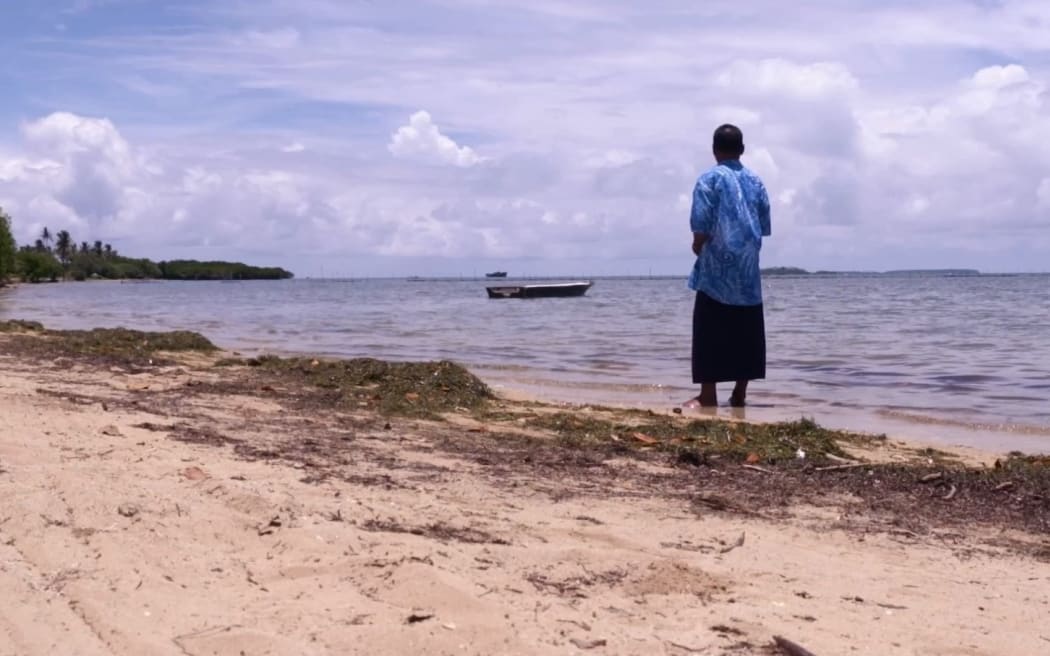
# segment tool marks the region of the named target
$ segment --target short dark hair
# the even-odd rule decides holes
[[[723,124],[716,129],[713,136],[713,151],[730,155],[739,155],[743,154],[745,150],[742,131],[736,126],[729,124]]]

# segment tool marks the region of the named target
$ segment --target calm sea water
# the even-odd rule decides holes
[[[689,343],[692,296],[681,279],[599,279],[585,298],[489,300],[482,280],[359,280],[347,281],[79,283],[17,287],[0,292],[0,317],[39,320],[56,329],[108,326],[200,330],[222,346],[247,352],[267,351],[403,359],[452,359],[467,365],[493,386],[555,400],[616,404],[667,409],[696,394],[689,375]],[[761,420],[811,417],[825,425],[986,448],[1050,452],[1050,275],[953,276],[768,277],[765,284],[769,363],[767,380],[753,383],[745,416]]]

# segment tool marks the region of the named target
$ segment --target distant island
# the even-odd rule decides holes
[[[907,269],[903,270],[893,270],[884,272],[884,275],[932,275],[959,276],[969,276],[980,275],[980,271],[972,269]]]
[[[772,267],[762,269],[761,273],[765,276],[799,276],[803,275],[824,276],[962,276],[974,276],[981,275],[980,270],[970,269],[912,269],[881,271],[838,271],[820,270],[813,272],[797,267]]]
[[[65,280],[130,279],[197,280],[275,280],[292,278],[294,274],[282,268],[253,266],[238,262],[181,260],[155,262],[149,259],[127,257],[120,254],[110,245],[100,241],[76,243],[68,231],[62,230],[53,235],[46,227],[34,244],[17,247],[10,228],[10,217],[0,210],[0,286],[11,277],[31,283]]]

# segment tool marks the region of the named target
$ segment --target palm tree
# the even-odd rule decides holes
[[[88,254],[90,251],[90,247],[88,243],[89,242],[83,241],[80,246],[80,251],[78,251],[82,254]]]
[[[45,250],[51,251],[52,240],[52,236],[48,228],[45,226],[42,231],[40,241],[43,245]]]
[[[114,253],[112,248],[110,244],[109,245],[108,243],[104,245],[104,253],[106,258],[110,258],[112,257]]]
[[[75,251],[75,244],[72,240],[70,233],[66,230],[62,230],[56,234],[55,253],[62,264],[68,266],[72,256]]]
[[[99,240],[95,240],[93,247],[93,251],[95,255],[101,257],[103,253],[103,243]]]
[[[40,252],[44,252],[47,249],[43,240],[41,239],[37,239],[34,244],[33,250]]]

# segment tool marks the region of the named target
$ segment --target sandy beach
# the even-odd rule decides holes
[[[214,366],[231,353],[139,354],[134,359],[26,346],[40,335],[0,334],[0,655],[191,654],[791,654],[784,638],[816,654],[946,655],[1050,654],[1050,505],[1041,478],[988,478],[980,471],[1004,454],[967,454],[962,460],[891,441],[852,444],[817,470],[764,457],[696,459],[659,446],[666,438],[644,430],[601,436],[604,445],[571,445],[542,427],[542,417],[568,412],[584,425],[609,411],[494,399],[480,412],[463,406],[444,413],[402,411],[342,386],[299,387],[243,361]],[[397,398],[410,406],[427,401],[411,390]],[[909,463],[891,476],[878,468],[886,462]]]

